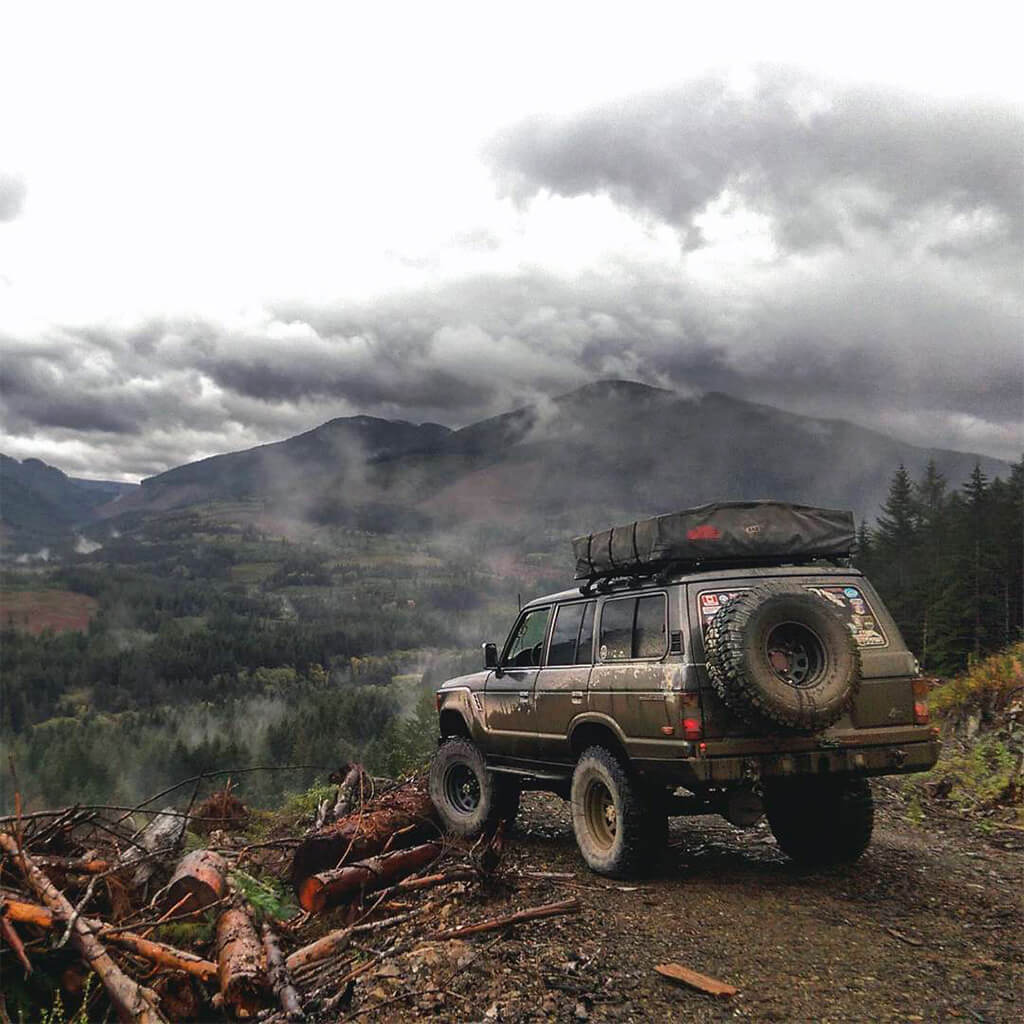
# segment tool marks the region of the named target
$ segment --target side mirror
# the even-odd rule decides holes
[[[497,652],[496,643],[488,642],[482,645],[484,654],[484,665],[485,669],[492,669],[497,667]]]

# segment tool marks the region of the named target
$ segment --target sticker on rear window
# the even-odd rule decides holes
[[[858,647],[865,648],[886,646],[887,640],[871,608],[863,594],[856,586],[810,586],[806,588],[842,612]],[[719,610],[745,591],[741,590],[705,591],[698,596],[702,634],[706,635],[709,624]]]

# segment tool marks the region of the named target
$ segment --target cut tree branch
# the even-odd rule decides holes
[[[80,919],[75,921],[71,943],[101,979],[121,1019],[139,1024],[163,1024],[164,1019],[158,1008],[155,994],[145,989],[125,974],[112,959],[87,923]],[[0,833],[0,848],[15,858],[36,895],[56,914],[67,920],[72,918],[75,910],[65,896],[58,890],[13,837],[5,833]]]

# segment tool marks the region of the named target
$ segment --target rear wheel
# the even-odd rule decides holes
[[[650,864],[664,845],[667,834],[667,818],[663,806],[655,804],[610,751],[603,747],[594,746],[585,750],[578,760],[572,779],[570,800],[573,828],[581,854],[589,867],[598,873],[621,878],[631,876]]]
[[[445,827],[451,832],[464,836],[475,836],[494,829],[501,820],[511,824],[519,810],[519,787],[487,769],[483,755],[477,746],[468,739],[458,737],[446,740],[438,749],[432,761],[429,778],[429,794]]]
[[[781,849],[797,863],[810,866],[850,863],[858,859],[869,845],[873,828],[873,799],[868,779],[855,778],[817,778],[780,780],[766,786],[765,807],[768,821]]]

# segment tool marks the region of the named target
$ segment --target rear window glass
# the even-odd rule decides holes
[[[600,636],[600,656],[602,660],[626,660],[632,656],[632,637],[636,600],[631,598],[606,602],[602,610]]]
[[[862,648],[883,647],[888,641],[874,612],[860,588],[851,584],[817,586],[805,585],[807,589],[835,606],[844,616],[858,646]],[[706,635],[709,623],[716,613],[730,601],[746,590],[745,589],[704,591],[698,595],[702,633]]]
[[[666,633],[665,598],[660,594],[638,598],[634,637],[634,657],[643,658],[653,658],[660,657],[665,653],[666,647],[665,639]]]
[[[661,658],[666,652],[666,599],[664,594],[655,594],[636,598],[624,598],[606,602],[602,610],[600,634],[600,657],[602,661],[626,660],[633,658]]]

